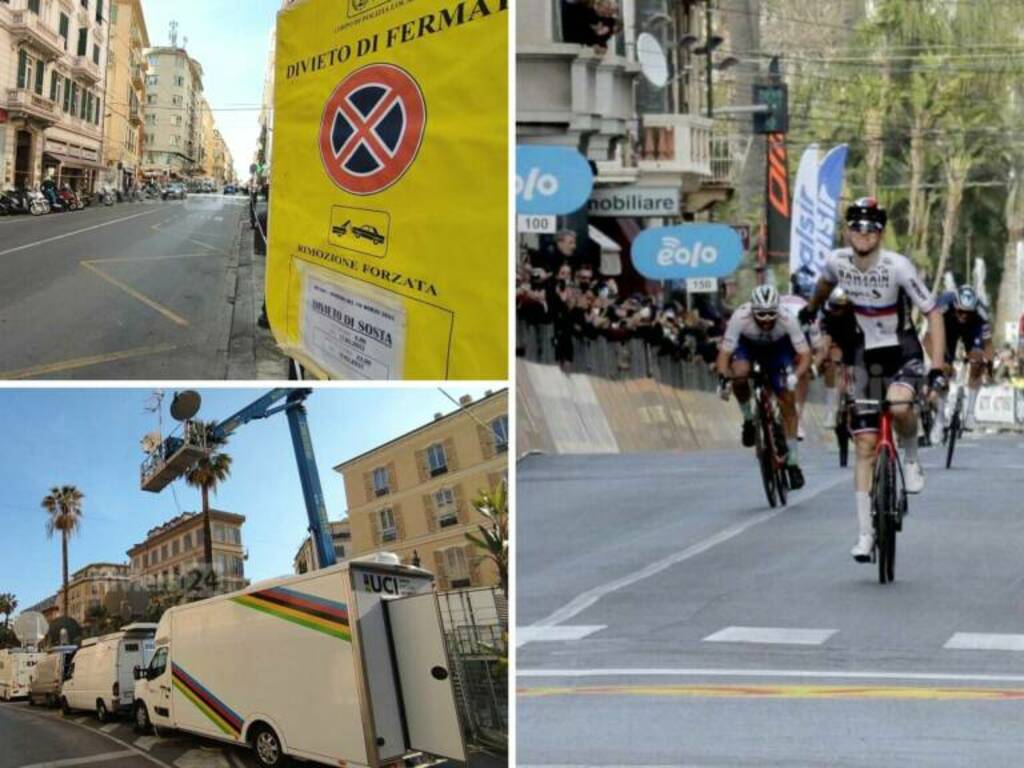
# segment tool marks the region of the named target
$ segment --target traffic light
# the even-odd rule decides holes
[[[788,92],[787,85],[783,83],[775,83],[771,84],[754,84],[753,89],[753,98],[754,104],[768,106],[772,111],[764,114],[754,114],[753,119],[753,130],[755,134],[787,133],[788,129]]]

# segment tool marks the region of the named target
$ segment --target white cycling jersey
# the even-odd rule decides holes
[[[850,300],[859,326],[864,336],[865,350],[900,345],[900,334],[913,333],[907,302],[908,297],[925,315],[936,307],[936,303],[932,294],[920,278],[914,265],[904,255],[883,250],[873,258],[873,265],[863,271],[855,265],[852,248],[843,248],[834,251],[828,256],[821,272],[822,278],[843,288]]]
[[[771,328],[765,330],[755,321],[750,303],[749,302],[742,305],[734,312],[727,325],[721,344],[721,349],[728,352],[733,352],[742,340],[752,346],[769,346],[788,336],[796,352],[808,351],[808,343],[794,311],[785,306],[781,306],[775,322]]]
[[[780,306],[787,308],[794,317],[798,317],[798,313],[807,305],[807,301],[803,297],[793,294],[789,294],[780,296]],[[811,324],[805,326],[806,335],[812,348],[817,348],[823,343],[823,339],[820,327],[819,320],[815,319]]]

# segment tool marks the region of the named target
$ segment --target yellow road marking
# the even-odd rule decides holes
[[[135,256],[129,257],[109,257],[90,259],[83,263],[97,264],[102,263],[135,262],[144,262],[174,259],[196,258],[209,256],[207,252],[202,253],[180,254],[139,257]]]
[[[593,686],[571,687],[535,687],[519,688],[517,693],[520,698],[531,698],[569,696],[641,696],[714,698],[837,699],[899,699],[922,700],[1024,700],[1024,689],[936,687],[807,685],[662,685],[658,686]]]
[[[175,313],[126,284],[107,274],[98,267],[88,261],[84,261],[80,264],[108,282],[124,291],[137,300],[158,312],[179,326],[189,326],[188,321]]]
[[[95,365],[168,352],[178,349],[179,345],[173,344],[163,344],[150,347],[145,347],[79,358],[12,371],[0,374],[0,379],[25,379],[87,367]]]

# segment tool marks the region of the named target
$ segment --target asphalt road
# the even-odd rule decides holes
[[[1022,512],[1024,441],[1020,436],[966,436],[952,470],[944,470],[938,449],[923,450],[926,492],[912,499],[897,551],[895,584],[881,586],[875,566],[856,564],[848,554],[856,535],[851,471],[838,469],[834,453],[805,447],[802,456],[809,484],[778,512],[767,507],[751,453],[743,451],[648,455],[529,457],[519,464],[517,493],[517,758],[520,765],[848,766],[1017,766],[1024,755],[1024,519]]]
[[[223,379],[227,373],[227,355],[237,280],[238,244],[243,216],[247,219],[246,198],[196,194],[183,201],[128,203],[36,218],[24,216],[0,218],[0,379]]]

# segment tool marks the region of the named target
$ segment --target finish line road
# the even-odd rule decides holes
[[[682,454],[528,457],[519,464],[517,546],[517,754],[520,765],[855,766],[1011,766],[1024,754],[1024,597],[1022,487],[1024,444],[1020,436],[968,436],[958,447],[953,469],[946,470],[941,449],[922,450],[927,489],[910,500],[910,512],[898,541],[894,584],[879,585],[876,566],[856,564],[848,553],[856,537],[851,470],[838,469],[835,451],[805,445],[801,454],[808,483],[783,510],[768,509],[752,454],[743,450]]]
[[[238,239],[243,233],[240,224],[246,212],[246,199],[197,194],[182,202],[148,201],[33,218],[23,216],[0,219],[0,379],[225,379],[238,263]]]

